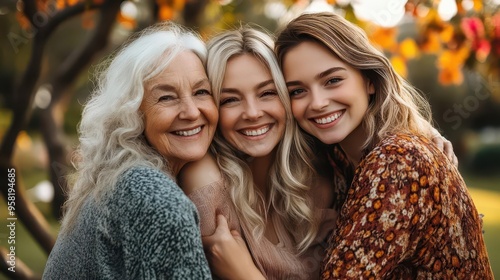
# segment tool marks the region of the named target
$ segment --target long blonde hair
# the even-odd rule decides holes
[[[169,172],[168,162],[152,147],[148,144],[143,134],[144,128],[143,117],[139,110],[144,94],[144,83],[161,73],[169,64],[172,59],[183,50],[193,51],[205,64],[207,51],[203,41],[196,35],[170,22],[165,22],[150,27],[132,37],[115,55],[101,65],[103,69],[97,79],[97,86],[84,108],[81,121],[78,128],[80,145],[75,153],[75,162],[76,172],[70,176],[71,186],[68,199],[64,206],[65,214],[63,218],[61,231],[67,231],[73,228],[77,220],[77,216],[85,201],[89,198],[99,201],[113,190],[120,175],[129,168],[136,166],[148,166],[159,170]]]
[[[365,32],[360,28],[338,15],[324,12],[326,13],[314,13],[301,15],[286,25],[278,34],[275,47],[275,51],[281,67],[284,57],[288,51],[302,42],[307,41],[318,42],[327,48],[341,60],[357,70],[374,85],[375,93],[369,105],[363,124],[369,134],[363,148],[368,148],[387,136],[396,132],[418,133],[428,137],[432,136],[432,117],[429,103],[418,91],[399,75],[395,71],[387,58],[371,44]]]
[[[212,148],[226,181],[231,188],[231,195],[235,206],[243,222],[253,229],[253,235],[257,238],[261,238],[264,232],[267,207],[271,207],[281,218],[286,229],[295,236],[299,236],[296,246],[299,252],[304,251],[314,240],[317,230],[308,196],[309,184],[313,181],[314,173],[312,166],[309,162],[311,155],[310,145],[299,131],[291,112],[287,89],[280,69],[273,52],[273,40],[268,34],[250,27],[243,27],[237,30],[223,32],[212,39],[207,44],[208,52],[207,71],[211,84],[216,105],[219,106],[221,90],[227,63],[230,58],[243,54],[252,54],[263,63],[269,69],[277,89],[278,95],[286,111],[286,123],[284,135],[276,150],[276,159],[271,166],[269,179],[266,186],[269,193],[269,201],[265,202],[270,205],[261,205],[262,198],[254,185],[251,169],[243,155],[225,140],[220,131],[216,132]],[[298,230],[303,232],[296,234]]]

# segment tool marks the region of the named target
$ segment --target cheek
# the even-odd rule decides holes
[[[305,109],[307,104],[305,104],[305,101],[301,100],[293,100],[292,98],[291,103],[291,107],[292,113],[295,119],[299,122],[301,122],[304,118]]]
[[[212,102],[208,103],[203,107],[204,116],[205,114],[206,118],[210,125],[217,125],[217,124],[219,117],[219,113],[214,103]]]
[[[233,114],[231,114],[230,110],[221,109],[219,112],[219,119],[218,126],[224,138],[228,139],[228,136],[233,129],[234,123],[235,123]]]
[[[280,124],[285,125],[286,121],[286,113],[284,108],[282,104],[281,103],[274,108],[279,108],[276,111],[276,118]]]

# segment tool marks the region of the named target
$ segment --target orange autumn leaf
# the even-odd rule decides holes
[[[428,32],[425,38],[425,40],[421,47],[422,51],[426,52],[427,53],[436,53],[440,51],[441,49],[441,42],[439,36],[440,35],[435,32]]]
[[[407,38],[400,43],[399,48],[399,52],[401,56],[405,59],[412,59],[418,56],[419,55],[419,51],[418,47],[416,43],[413,39],[409,38]]]
[[[174,10],[170,7],[167,5],[161,5],[158,12],[158,17],[160,21],[163,21],[172,19],[174,16]]]
[[[399,56],[394,56],[390,58],[390,61],[397,73],[403,77],[407,77],[407,70],[406,61],[403,57]]]
[[[56,3],[56,8],[59,10],[64,9],[66,6],[66,0],[57,0]]]
[[[117,21],[125,28],[131,30],[135,29],[137,23],[135,19],[128,17],[119,12],[117,16]]]
[[[448,68],[444,69],[441,69],[439,73],[438,79],[441,84],[446,85],[452,85],[452,84],[456,85],[460,85],[463,81],[463,75],[460,69]]]
[[[464,60],[463,54],[458,51],[444,50],[438,58],[437,63],[437,67],[441,69],[460,69],[463,64]]]
[[[451,24],[445,23],[442,25],[443,28],[439,34],[439,38],[440,38],[442,42],[448,43],[453,37],[454,33],[454,28]]]
[[[31,27],[31,24],[22,11],[17,11],[16,14],[16,19],[19,23],[22,29],[27,30]]]
[[[370,38],[373,43],[377,45],[381,48],[385,50],[393,50],[396,46],[397,48],[396,37],[396,28],[386,28],[378,27],[371,33]]]

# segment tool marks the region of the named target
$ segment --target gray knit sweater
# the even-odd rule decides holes
[[[207,279],[211,279],[209,268],[202,248],[197,210],[176,184],[164,174],[154,169],[143,167],[136,167],[129,170],[122,175],[111,195],[98,205],[92,198],[85,202],[74,229],[67,234],[60,234],[46,264],[43,279]]]

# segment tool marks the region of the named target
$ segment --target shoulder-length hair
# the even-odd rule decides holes
[[[399,75],[397,74],[387,58],[371,44],[365,32],[360,28],[338,15],[324,12],[320,13],[303,14],[290,22],[279,32],[274,49],[281,67],[284,59],[290,49],[305,41],[313,41],[319,43],[327,48],[342,61],[361,72],[373,85],[375,89],[375,93],[371,100],[366,114],[363,123],[368,132],[368,136],[363,148],[367,148],[377,143],[381,139],[396,132],[420,133],[428,137],[432,135],[431,112],[429,104],[425,98],[413,87]]]
[[[78,214],[85,201],[90,197],[99,201],[113,190],[120,175],[126,170],[134,166],[147,166],[170,173],[168,162],[151,146],[147,142],[143,134],[144,128],[144,122],[142,114],[139,109],[144,96],[144,83],[160,74],[170,63],[172,59],[182,51],[188,50],[194,52],[205,65],[207,52],[204,44],[196,34],[170,22],[164,22],[147,28],[134,36],[113,56],[101,64],[96,87],[83,110],[81,121],[78,128],[79,136],[79,146],[77,150],[74,164],[77,171],[70,177],[71,185],[68,199],[65,205],[65,213],[62,223],[62,230],[70,230],[74,225]]]
[[[271,167],[267,187],[269,200],[262,203],[263,198],[254,185],[252,174],[244,155],[233,147],[225,140],[220,131],[215,133],[212,149],[217,156],[218,163],[227,182],[231,189],[231,196],[235,206],[244,223],[253,229],[253,235],[257,238],[261,238],[264,232],[268,207],[272,208],[281,218],[282,223],[290,233],[297,233],[299,229],[304,231],[297,234],[297,248],[300,253],[309,246],[316,236],[317,228],[309,202],[308,194],[309,190],[309,183],[313,181],[314,174],[312,166],[309,162],[311,158],[311,150],[307,141],[299,131],[291,112],[287,89],[284,81],[283,76],[273,52],[273,39],[266,33],[247,26],[234,30],[224,32],[210,40],[207,44],[208,52],[207,71],[212,87],[215,103],[219,108],[221,89],[228,60],[236,56],[244,54],[250,54],[261,61],[269,70],[276,86],[279,98],[285,109],[286,115],[286,123],[284,135],[276,150],[276,158]]]

